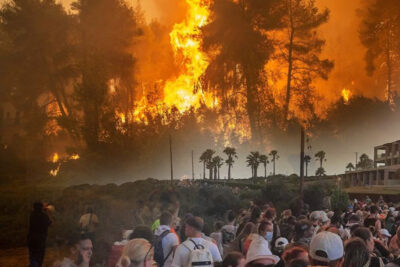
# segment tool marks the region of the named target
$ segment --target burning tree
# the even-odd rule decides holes
[[[400,20],[399,16],[400,8],[400,2],[395,0],[379,0],[377,1],[370,1],[368,5],[361,11],[361,15],[363,15],[363,20],[360,26],[360,39],[362,43],[367,49],[365,57],[367,74],[370,75],[384,67],[386,71],[386,85],[385,96],[387,101],[393,105],[394,90],[397,86],[394,82],[394,77],[400,72],[400,40],[399,36],[400,30]]]

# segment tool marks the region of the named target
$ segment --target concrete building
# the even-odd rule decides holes
[[[377,146],[374,149],[374,167],[370,169],[358,169],[351,171],[345,171],[344,178],[350,186],[400,186],[400,140],[397,141]]]

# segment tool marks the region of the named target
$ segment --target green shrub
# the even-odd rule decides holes
[[[333,211],[345,211],[349,204],[350,203],[348,194],[344,191],[343,191],[338,188],[334,189],[331,196],[331,207]]]

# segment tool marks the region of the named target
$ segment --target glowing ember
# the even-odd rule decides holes
[[[49,171],[49,173],[50,175],[55,177],[55,175],[56,177],[60,169],[61,164],[58,164],[57,168]]]
[[[174,25],[172,32],[170,34],[171,44],[176,57],[182,59],[183,65],[183,72],[177,79],[168,81],[164,88],[164,103],[170,107],[175,106],[181,113],[192,107],[198,108],[202,103],[211,108],[216,105],[211,94],[204,93],[199,83],[199,79],[206,69],[209,63],[207,57],[200,50],[201,43],[200,32],[200,28],[206,24],[209,16],[209,11],[208,6],[205,6],[203,0],[185,0],[189,7],[188,14],[184,22]]]
[[[344,88],[341,93],[344,103],[347,104],[349,101],[352,94],[351,91],[345,88]]]
[[[118,112],[116,113],[120,120],[122,124],[125,124],[126,122],[126,115],[124,113],[120,113]]]
[[[54,153],[51,159],[51,162],[56,163],[59,161],[59,157],[58,153]]]
[[[69,159],[74,160],[78,160],[80,158],[79,154],[74,154],[72,155],[71,155]]]

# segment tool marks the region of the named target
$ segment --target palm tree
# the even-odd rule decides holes
[[[205,172],[206,164],[207,160],[205,152],[203,152],[200,157],[200,161],[198,161],[203,163],[203,179],[207,178],[205,176]]]
[[[276,168],[275,169],[276,164],[275,164],[276,162],[279,158],[278,151],[276,150],[272,150],[269,154],[269,155],[273,157],[272,158],[271,162],[273,162],[273,176],[275,176],[275,172]]]
[[[259,152],[255,151],[257,152],[249,152],[251,153],[247,156],[246,161],[248,164],[247,166],[251,167],[252,171],[252,177],[255,178],[257,177],[257,170],[260,162],[259,159],[260,155]]]
[[[346,169],[347,171],[351,171],[355,169],[354,165],[350,162],[350,163],[347,164]]]
[[[308,177],[308,164],[310,163],[311,159],[312,158],[308,155],[306,155],[304,156],[304,160],[306,167],[306,177]]]
[[[225,162],[228,166],[228,180],[232,179],[231,178],[231,168],[234,162],[234,158],[238,158],[237,153],[235,148],[231,147],[226,147],[223,152],[228,156],[227,160]]]
[[[316,176],[325,176],[326,174],[325,173],[325,169],[321,167],[319,167],[316,172]]]
[[[202,153],[200,157],[200,162],[203,162],[203,179],[206,179],[205,172],[206,167],[209,168],[209,163],[211,162],[213,154],[215,153],[215,151],[211,149],[208,149]],[[212,172],[210,168],[210,180],[212,176]]]
[[[215,156],[212,160],[214,167],[213,165],[214,169],[214,180],[217,179],[219,180],[220,178],[220,168],[223,164],[223,158],[222,158],[219,156]]]
[[[320,167],[318,168],[322,168],[322,165],[325,160],[326,162],[326,154],[325,152],[321,150],[322,151],[317,152],[315,155],[316,160],[319,161],[320,161]]]
[[[266,180],[267,176],[267,164],[269,163],[267,155],[261,154],[263,155],[260,155],[259,159],[260,163],[263,163],[264,167],[264,177]]]

